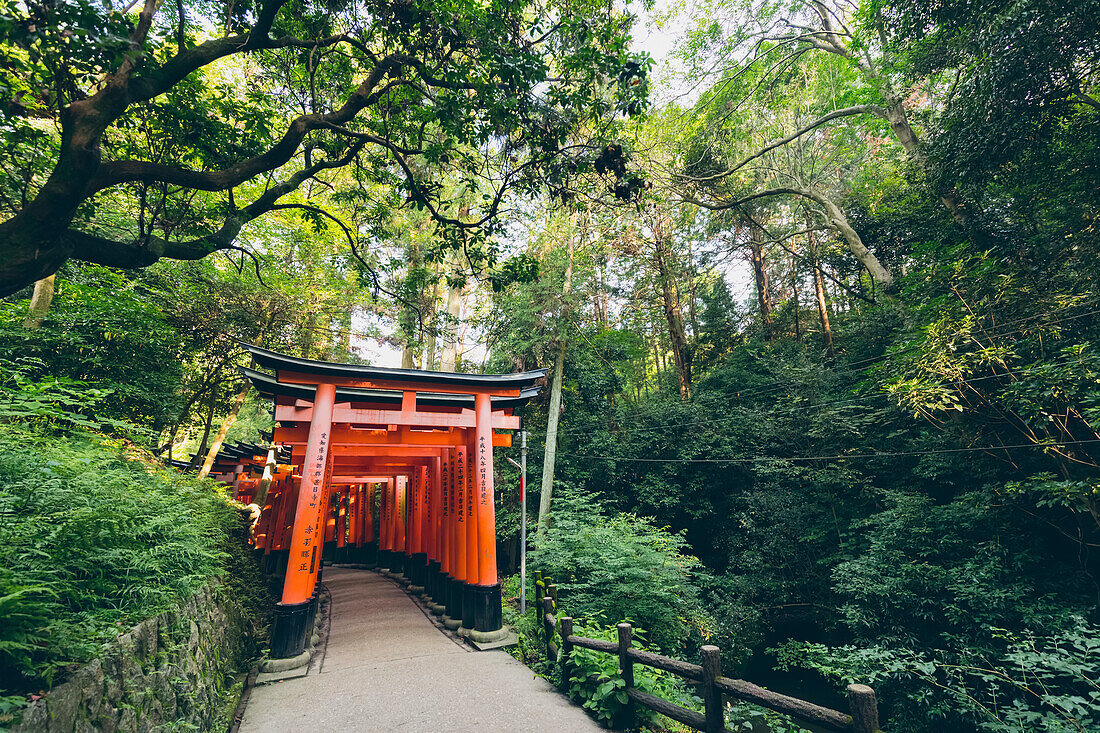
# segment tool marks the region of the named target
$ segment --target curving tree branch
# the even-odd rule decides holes
[[[689,176],[685,174],[677,174],[678,178],[701,183],[717,181],[731,175],[749,163],[761,157],[767,153],[791,142],[821,126],[835,119],[869,113],[887,120],[887,111],[878,105],[869,104],[853,106],[833,111],[815,120],[789,135],[768,144],[758,151],[740,162],[721,172],[706,176],[698,177]]]
[[[874,281],[887,288],[893,285],[894,279],[892,274],[864,244],[840,207],[820,191],[810,188],[779,187],[753,193],[733,200],[716,203],[707,202],[681,192],[677,195],[684,201],[711,210],[720,211],[738,208],[751,201],[762,198],[784,195],[792,195],[813,201],[824,209],[825,217],[830,228],[838,232],[845,240],[850,250],[871,275]]]
[[[87,185],[86,196],[125,182],[164,183],[205,191],[220,191],[236,186],[262,173],[273,171],[290,161],[309,132],[331,126],[340,126],[351,120],[363,109],[378,101],[389,87],[376,88],[384,78],[402,68],[402,62],[391,56],[380,61],[340,108],[328,114],[304,114],[292,121],[281,139],[265,152],[217,171],[199,171],[146,161],[122,161],[101,163],[97,175]]]
[[[354,143],[344,155],[336,159],[318,161],[291,176],[285,181],[271,187],[252,203],[231,213],[217,230],[203,236],[183,241],[167,240],[161,237],[149,236],[134,242],[125,242],[74,230],[68,230],[62,236],[63,243],[75,259],[113,267],[128,268],[145,267],[162,258],[197,260],[219,250],[247,251],[233,244],[245,224],[268,212],[287,207],[278,204],[279,199],[295,190],[304,182],[322,170],[345,167],[361,150],[365,143]]]

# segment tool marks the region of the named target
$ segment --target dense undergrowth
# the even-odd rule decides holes
[[[63,681],[67,674],[98,655],[104,645],[139,622],[168,609],[214,578],[227,587],[232,611],[254,624],[253,638],[242,640],[245,655],[263,637],[272,599],[248,546],[248,526],[222,486],[167,468],[148,451],[159,443],[157,431],[176,429],[182,404],[180,398],[188,356],[209,345],[218,323],[205,313],[202,330],[188,327],[177,310],[165,308],[166,292],[116,271],[92,266],[67,268],[47,318],[36,328],[25,328],[26,299],[0,301],[0,715],[12,715],[30,699]],[[229,390],[234,385],[207,379],[207,388]],[[180,297],[180,282],[171,294]]]
[[[563,485],[556,500],[553,525],[536,535],[528,559],[558,586],[558,616],[574,617],[574,635],[617,642],[617,622],[626,621],[632,623],[634,647],[688,657],[702,643],[731,642],[736,634],[723,634],[715,627],[715,618],[704,599],[706,589],[717,581],[692,554],[682,535],[655,524],[654,520],[625,512],[616,512],[596,495]],[[628,701],[616,655],[575,647],[567,657],[549,658],[532,579],[528,581],[526,614],[519,614],[519,576],[506,578],[503,589],[505,619],[518,633],[518,645],[510,651],[586,709],[595,720],[617,729],[646,729],[675,732],[691,730],[679,723]],[[671,673],[641,665],[635,665],[635,688],[702,713],[703,702],[691,685]],[[784,716],[747,703],[737,703],[727,709],[727,725],[734,730],[752,730],[763,723],[773,733],[800,732],[803,728]],[[735,667],[744,644],[727,648],[727,670]]]
[[[1074,257],[1046,268],[1019,266],[1009,258],[963,246],[925,249],[900,295],[836,315],[833,356],[810,338],[766,337],[749,330],[699,367],[690,400],[681,399],[670,373],[656,393],[623,394],[630,361],[611,336],[594,331],[570,347],[550,531],[534,538],[529,567],[553,574],[568,612],[598,626],[629,618],[650,630],[650,640],[665,654],[693,660],[701,642],[719,645],[727,673],[842,710],[846,682],[874,685],[887,731],[1090,731],[1100,726],[1100,635],[1096,554],[1100,541],[1100,492],[1096,477],[1100,383],[1096,354],[1095,257]],[[655,599],[672,611],[664,618],[651,609]]]
[[[261,627],[264,622],[266,588],[246,547],[247,529],[239,513],[212,481],[200,481],[160,466],[122,440],[79,429],[56,430],[11,423],[0,425],[0,684],[8,710],[21,706],[29,693],[47,689],[74,668],[96,656],[101,646],[138,622],[163,611],[216,576],[229,585],[232,597]]]

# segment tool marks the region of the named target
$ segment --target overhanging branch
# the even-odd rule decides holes
[[[145,161],[120,161],[103,163],[85,191],[88,196],[110,187],[126,182],[165,183],[203,191],[222,191],[241,184],[257,175],[277,169],[291,159],[308,133],[332,125],[343,125],[355,117],[358,112],[376,102],[388,87],[377,88],[384,78],[402,67],[401,63],[392,57],[388,57],[380,62],[356,89],[342,107],[328,114],[311,114],[301,115],[292,121],[282,139],[265,152],[217,171],[198,171]]]
[[[320,160],[289,177],[286,181],[272,186],[253,202],[227,216],[220,228],[212,233],[186,241],[172,241],[160,237],[150,236],[128,243],[74,230],[68,230],[61,235],[62,245],[72,252],[72,258],[112,267],[129,268],[145,267],[162,258],[185,260],[196,260],[219,250],[237,250],[252,254],[234,244],[243,225],[276,208],[280,198],[295,190],[305,181],[322,170],[346,166],[359,152],[366,143],[356,142],[338,159]]]
[[[699,177],[694,177],[681,174],[676,177],[686,180],[702,183],[715,181],[727,177],[751,162],[773,150],[787,144],[821,126],[835,119],[862,114],[873,114],[885,119],[886,111],[877,105],[868,104],[853,106],[833,111],[804,126],[791,134],[767,144],[757,152],[724,171],[711,175]]]
[[[320,39],[310,40],[287,37],[257,41],[249,46],[250,35],[236,35],[209,40],[176,54],[162,65],[144,75],[131,78],[126,85],[130,103],[147,101],[167,92],[191,73],[223,57],[250,50],[271,50],[288,47],[305,48],[324,48],[349,40],[344,33]]]

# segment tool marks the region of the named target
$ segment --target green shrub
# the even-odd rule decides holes
[[[777,652],[782,666],[810,668],[838,681],[872,684],[878,693],[883,715],[892,731],[959,730],[1018,731],[1085,731],[1100,725],[1100,688],[1094,671],[1100,667],[1100,628],[1082,620],[1090,605],[1088,578],[1079,569],[1053,561],[1042,539],[1024,524],[1027,517],[1006,503],[1003,493],[978,489],[941,505],[922,495],[889,491],[885,509],[858,525],[863,533],[853,558],[836,566],[832,578],[849,638],[832,646],[801,641],[781,645]]]
[[[843,683],[859,681],[873,685],[900,710],[893,717],[892,731],[924,731],[931,726],[946,730],[980,730],[995,733],[1015,733],[1021,731],[1094,731],[1100,728],[1100,682],[1096,677],[1100,664],[1100,628],[1077,617],[1072,628],[1051,634],[1014,633],[1001,629],[988,629],[1001,645],[997,653],[980,653],[970,648],[922,651],[886,646],[828,648],[819,644],[790,642],[778,650],[782,664],[815,669]]]
[[[107,417],[103,413],[113,390],[93,388],[84,382],[67,378],[42,375],[47,366],[42,360],[32,357],[24,357],[14,361],[0,358],[0,422],[18,422],[26,426],[43,430],[66,430],[76,428],[94,430],[109,429],[121,435],[135,436],[144,432],[131,424]]]
[[[529,556],[530,565],[551,576],[558,586],[561,602],[581,617],[631,621],[650,631],[647,640],[668,653],[680,652],[691,634],[705,625],[692,572],[699,564],[697,559],[683,552],[686,542],[683,537],[658,526],[649,519],[626,513],[610,514],[594,495],[578,491],[562,491],[554,500],[552,518],[549,529],[534,536],[534,549]]]
[[[100,645],[144,618],[157,614],[216,575],[225,575],[236,597],[247,598],[248,583],[237,577],[247,569],[242,519],[214,483],[186,477],[145,460],[123,442],[88,432],[48,433],[15,424],[0,425],[0,587],[0,690],[20,694],[51,685],[63,670],[94,657]]]
[[[616,655],[574,646],[569,656],[568,677],[564,680],[567,693],[602,722],[629,729],[657,724],[660,715],[639,705],[630,705],[625,689],[625,683],[619,672],[619,661]],[[681,679],[670,673],[638,664],[634,666],[634,688],[691,709],[702,710],[702,701],[690,693]],[[574,620],[574,635],[617,642],[617,627],[596,621]],[[644,636],[644,629],[634,629],[639,636]]]
[[[22,322],[27,313],[27,300],[0,300],[0,354],[18,354],[36,382],[87,383],[110,393],[111,397],[97,405],[96,418],[124,422],[156,432],[176,419],[181,405],[179,389],[183,371],[184,343],[178,331],[169,324],[156,296],[142,289],[141,285],[118,271],[96,265],[68,263],[57,279],[57,290],[45,322],[37,329],[24,329]]]

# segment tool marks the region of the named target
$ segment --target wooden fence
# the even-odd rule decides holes
[[[543,578],[536,570],[536,607],[541,614],[547,654],[550,659],[557,659],[560,649],[565,665],[573,648],[579,647],[618,656],[621,676],[625,683],[625,691],[630,701],[700,731],[716,733],[726,730],[724,723],[724,695],[752,703],[789,716],[803,723],[831,731],[862,733],[879,732],[877,699],[871,686],[852,684],[847,689],[850,713],[844,713],[796,698],[775,693],[743,680],[724,677],[721,673],[720,649],[708,644],[701,647],[702,664],[694,664],[632,647],[633,629],[630,623],[617,624],[618,643],[573,635],[573,619],[567,616],[557,617],[557,588],[550,577]],[[634,686],[634,667],[635,663],[670,672],[699,687],[704,703],[704,714],[641,691]]]

